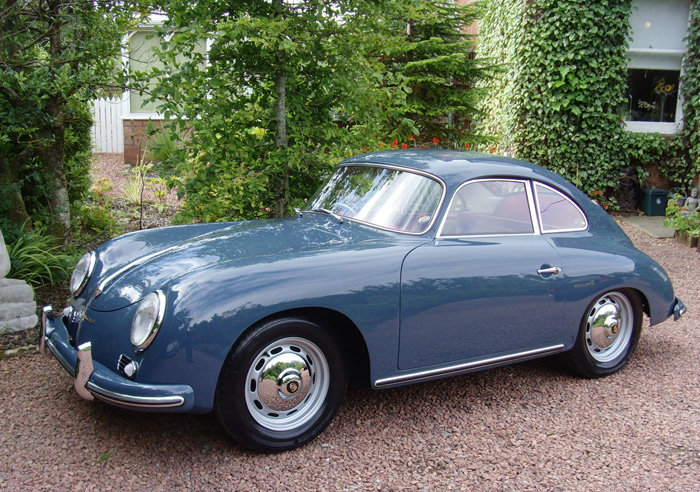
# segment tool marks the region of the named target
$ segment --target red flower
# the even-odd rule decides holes
[[[401,145],[401,149],[407,149],[408,145],[405,143]]]
[[[433,143],[435,144],[439,144],[440,141],[439,140],[437,137],[433,137]]]
[[[465,143],[465,149],[470,149],[470,143],[466,142],[468,143]]]
[[[383,142],[379,142],[379,144],[378,144],[380,147],[385,145],[384,144]]]
[[[398,140],[394,140],[392,143],[392,147],[397,147],[398,145]]]
[[[366,146],[363,147],[365,152],[366,151],[368,150],[368,147]]]
[[[409,138],[410,140],[414,140],[414,136],[413,135],[409,135]]]
[[[491,149],[491,153],[495,153],[497,149],[494,145]]]

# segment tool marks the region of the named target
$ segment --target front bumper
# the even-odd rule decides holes
[[[113,405],[126,408],[151,411],[172,412],[189,412],[194,405],[194,391],[190,385],[159,385],[138,383],[127,379],[98,362],[93,360],[90,342],[83,343],[77,349],[72,346],[69,335],[63,320],[63,316],[55,317],[51,306],[45,306],[42,311],[42,330],[40,340],[40,350],[45,356],[51,353],[74,379],[74,385],[78,394],[85,399],[90,400],[97,398]]]

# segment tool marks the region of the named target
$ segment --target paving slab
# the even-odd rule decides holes
[[[664,221],[665,217],[661,216],[657,217],[653,216],[622,216],[619,218],[644,232],[654,238],[670,238],[674,237],[674,229],[670,228],[664,227]]]

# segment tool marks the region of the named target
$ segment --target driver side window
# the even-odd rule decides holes
[[[502,180],[483,180],[466,183],[456,192],[453,198],[441,232],[442,236],[499,235],[508,234],[526,234],[534,232],[526,187],[526,182],[515,180]]]

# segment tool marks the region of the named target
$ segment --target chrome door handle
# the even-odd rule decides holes
[[[558,274],[562,271],[560,267],[551,267],[547,268],[542,268],[537,270],[538,275],[554,274]]]

